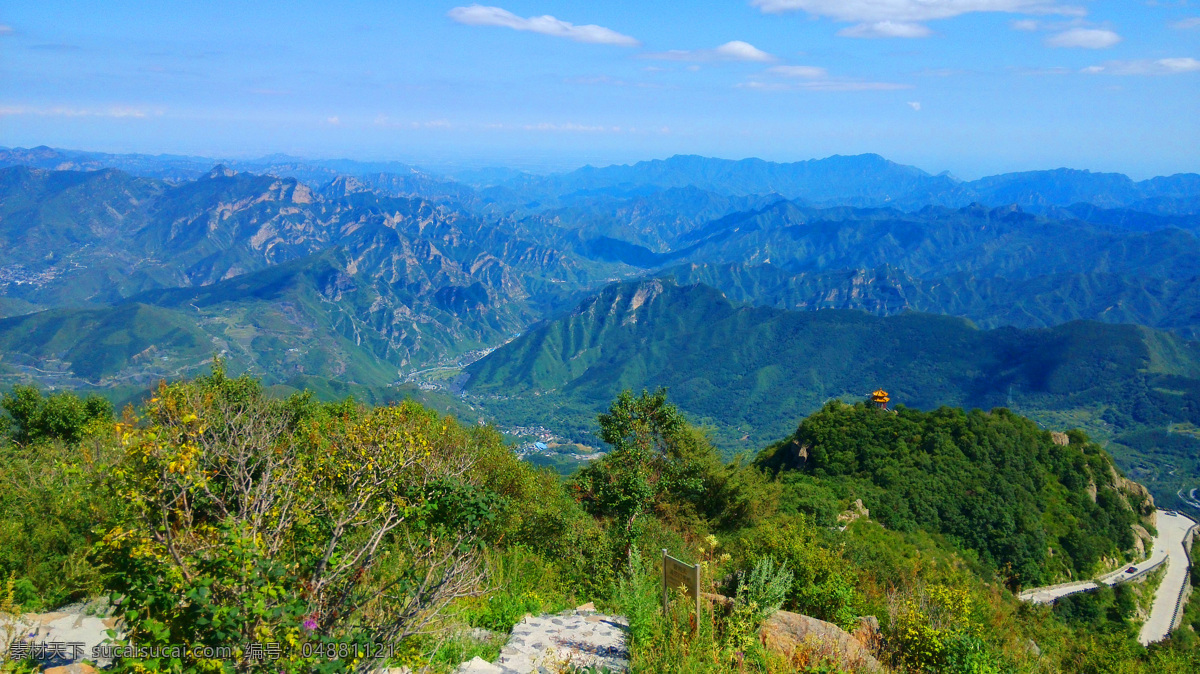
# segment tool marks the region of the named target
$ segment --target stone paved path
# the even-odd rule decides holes
[[[626,642],[628,623],[624,617],[604,615],[582,608],[557,614],[526,618],[516,626],[494,665],[480,660],[465,664],[458,670],[463,674],[529,674],[534,672],[547,674],[574,669],[592,669],[596,671],[625,672],[628,668],[628,653]]]

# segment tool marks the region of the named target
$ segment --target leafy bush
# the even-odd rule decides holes
[[[85,435],[89,426],[112,422],[112,405],[106,400],[93,394],[83,398],[69,391],[45,396],[34,386],[16,385],[11,394],[5,394],[0,400],[0,405],[10,417],[2,429],[12,434],[14,440],[20,443],[29,443],[44,440],[61,440],[70,444],[78,443]]]
[[[397,644],[422,630],[453,599],[478,591],[480,557],[477,545],[491,524],[491,495],[471,471],[481,443],[489,439],[411,403],[371,409],[327,408],[303,396],[283,401],[266,398],[257,382],[247,378],[230,379],[219,369],[194,382],[161,386],[145,409],[145,420],[127,420],[121,428],[125,456],[115,473],[120,493],[130,506],[129,517],[108,532],[96,555],[114,571],[110,586],[119,593],[131,640],[145,645],[175,643],[217,646],[263,642],[285,644],[282,660],[249,665],[253,670],[330,671],[351,667],[354,659],[311,657],[297,646],[303,643]],[[207,668],[218,663],[187,661],[169,665]],[[148,665],[124,658],[119,666],[134,669]]]
[[[781,607],[792,587],[793,573],[784,566],[778,565],[772,557],[766,557],[757,561],[748,575],[739,572],[739,582],[736,595],[735,606],[746,610],[752,622],[757,625],[774,613]]]
[[[733,545],[740,550],[751,566],[758,566],[765,558],[779,560],[782,568],[793,576],[783,606],[789,610],[813,616],[851,630],[857,622],[860,597],[855,587],[855,571],[838,550],[822,545],[816,528],[803,516],[795,516],[743,531]]]

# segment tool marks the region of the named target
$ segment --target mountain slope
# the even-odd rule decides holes
[[[784,435],[797,420],[834,397],[856,399],[881,386],[903,405],[926,409],[947,405],[983,408],[1008,406],[1052,424],[1088,425],[1111,433],[1200,420],[1200,345],[1142,327],[1077,321],[1049,329],[1027,330],[1003,328],[985,332],[958,318],[909,313],[884,318],[847,310],[794,311],[735,305],[714,289],[702,285],[678,286],[666,280],[611,285],[568,315],[536,327],[467,368],[467,391],[486,401],[498,420],[508,423],[517,418],[539,418],[547,425],[574,434],[623,388],[669,387],[673,400],[694,419],[712,425],[715,439],[729,451],[743,450]]]
[[[783,200],[760,210],[727,216],[678,237],[672,254],[662,257],[663,262],[774,264],[792,271],[807,271],[895,266],[915,276],[934,278],[962,271],[982,277],[1028,278],[1038,275],[1087,271],[1140,274],[1148,277],[1186,279],[1200,274],[1200,239],[1177,228],[1142,232],[1092,225],[1078,221],[1061,222],[1037,217],[1014,208],[988,209],[978,205],[960,209],[926,208],[912,214],[888,209],[810,209]]]
[[[894,267],[790,273],[773,265],[688,265],[672,267],[653,273],[656,277],[673,278],[681,285],[701,283],[717,288],[733,301],[795,310],[858,309],[882,316],[909,311],[946,314],[966,318],[985,329],[1008,325],[1021,328],[1050,327],[1075,320],[1096,320],[1108,323],[1131,323],[1172,331],[1188,339],[1200,338],[1200,277],[1178,280],[1099,272],[1050,274],[1027,279],[987,278],[961,272],[937,278],[919,278]]]

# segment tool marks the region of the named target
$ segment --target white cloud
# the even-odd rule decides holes
[[[128,106],[114,106],[106,108],[74,108],[62,106],[43,108],[19,105],[13,106],[6,106],[0,105],[0,117],[23,115],[53,117],[99,117],[122,118],[144,118],[150,115],[163,115],[163,110],[148,111]]]
[[[1085,11],[1076,7],[1060,5],[1052,0],[752,0],[752,4],[766,13],[780,13],[792,11],[804,11],[810,14],[850,22],[875,22],[884,21],[915,22],[950,18],[968,13],[991,12],[1080,15]]]
[[[1178,57],[1155,60],[1110,61],[1100,65],[1086,67],[1080,71],[1086,74],[1137,75],[1165,75],[1200,72],[1200,60],[1189,57]]]
[[[0,24],[0,35],[7,35],[11,34],[15,31],[11,26],[7,25]]]
[[[843,22],[855,22],[855,26],[839,31],[838,35],[857,38],[875,37],[919,38],[931,35],[932,31],[920,23],[933,20],[946,19],[970,13],[993,12],[1082,16],[1087,12],[1079,7],[1059,4],[1053,0],[751,0],[763,13],[781,13],[801,10],[815,17],[824,17]]]
[[[717,47],[714,51],[719,56],[731,60],[757,62],[767,62],[775,60],[773,56],[743,41],[735,41],[728,42]]]
[[[466,25],[479,26],[495,26],[565,38],[580,42],[631,47],[639,46],[640,42],[634,38],[598,25],[575,25],[548,15],[524,18],[498,7],[484,6],[476,4],[468,7],[457,7],[450,10],[447,15],[455,21]]]
[[[1029,32],[1033,32],[1039,30],[1040,26],[1039,22],[1035,20],[1017,20],[1010,23],[1011,27],[1015,30]]]
[[[786,77],[790,77],[806,79],[822,79],[827,77],[828,73],[826,69],[821,67],[792,65],[788,66],[777,66],[767,69],[770,73]]]
[[[340,118],[337,116],[332,116],[325,119],[326,123],[333,126],[337,126],[341,124]]]
[[[1053,47],[1100,49],[1111,47],[1120,42],[1122,38],[1116,33],[1110,30],[1086,28],[1072,28],[1046,39],[1046,45]]]
[[[880,91],[890,91],[911,89],[913,85],[894,83],[828,79],[824,80],[801,81],[795,82],[764,82],[755,80],[735,85],[740,88],[767,91],[814,91],[837,92]]]
[[[713,49],[685,50],[671,50],[664,52],[641,54],[641,58],[678,61],[732,61],[755,62],[772,62],[778,60],[774,56],[755,47],[747,42],[735,40],[721,45]]]
[[[1172,23],[1170,27],[1181,30],[1200,28],[1200,17],[1189,17],[1173,23]]]
[[[764,81],[756,79],[736,85],[740,88],[767,91],[837,91],[841,92],[856,91],[883,91],[911,89],[912,85],[895,83],[863,81],[841,78],[831,78],[826,69],[814,66],[787,65],[768,68],[765,72],[789,81]]]
[[[1154,63],[1172,73],[1195,72],[1200,70],[1200,61],[1194,58],[1186,57],[1181,58],[1170,58],[1160,59]]]
[[[862,23],[841,30],[836,34],[843,37],[864,38],[920,38],[927,37],[933,33],[928,27],[918,23],[899,22],[887,20],[871,23]]]
[[[906,104],[910,107],[915,111],[921,111],[921,103],[916,101],[910,101]]]

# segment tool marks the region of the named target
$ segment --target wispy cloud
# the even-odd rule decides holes
[[[809,91],[832,92],[889,91],[912,89],[912,85],[895,83],[845,80],[830,80],[814,80],[798,82],[766,82],[755,80],[735,85],[739,88],[767,91]]]
[[[778,13],[802,11],[817,17],[824,17],[843,22],[853,22],[857,25],[839,31],[838,36],[861,38],[868,37],[917,38],[929,36],[933,32],[923,22],[950,18],[968,13],[993,12],[1082,16],[1087,11],[1079,7],[1060,4],[1052,0],[751,0],[763,13]]]
[[[890,21],[882,21],[870,23],[861,23],[838,31],[837,35],[844,37],[863,38],[924,38],[932,34],[932,30],[922,24],[914,23]]]
[[[920,111],[922,107],[920,102],[916,101],[910,101],[906,103],[912,110],[916,111]]]
[[[1133,75],[1167,75],[1200,72],[1200,60],[1189,57],[1178,57],[1153,60],[1110,61],[1103,64],[1084,68],[1081,72],[1088,74]]]
[[[770,73],[786,77],[790,77],[806,79],[822,79],[827,77],[828,73],[825,68],[813,66],[793,65],[787,65],[785,66],[777,66],[767,69]]]
[[[1102,49],[1111,47],[1119,43],[1122,39],[1118,34],[1111,30],[1090,28],[1073,28],[1057,34],[1046,39],[1046,45],[1051,47],[1070,48]]]
[[[128,106],[114,106],[103,108],[80,108],[64,106],[42,107],[19,105],[0,105],[0,116],[30,116],[53,117],[98,117],[121,118],[143,118],[153,115],[162,115],[164,110],[149,110]]]
[[[753,79],[736,86],[747,89],[766,91],[819,91],[842,92],[865,91],[883,91],[911,89],[913,85],[897,83],[864,81],[831,77],[825,68],[815,66],[787,65],[768,68],[766,74],[776,76],[773,80]]]
[[[7,35],[14,33],[14,29],[10,26],[5,24],[0,24],[0,36]]]
[[[712,49],[686,50],[671,50],[664,52],[649,53],[641,55],[642,58],[679,61],[731,61],[754,62],[772,62],[778,60],[774,56],[746,42],[735,40],[726,43]]]
[[[514,30],[532,32],[587,43],[634,47],[639,46],[640,42],[634,38],[598,25],[576,25],[549,15],[522,18],[500,7],[476,5],[452,8],[447,14],[452,20],[466,25],[507,27]]]
[[[1187,30],[1200,28],[1200,17],[1189,17],[1170,24],[1172,28],[1180,30]]]

